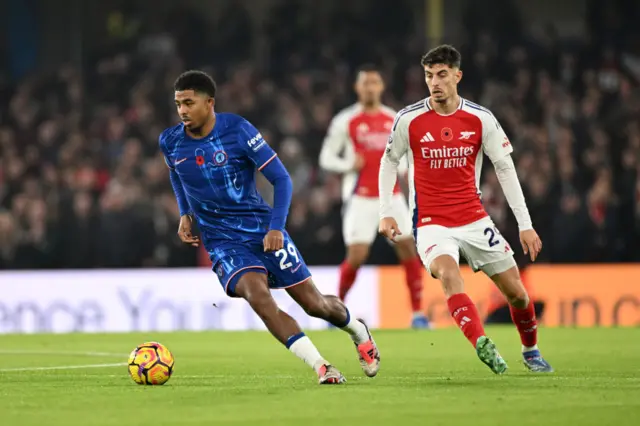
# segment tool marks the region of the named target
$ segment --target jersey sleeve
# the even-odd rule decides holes
[[[277,157],[277,153],[270,147],[261,134],[253,125],[246,120],[242,120],[239,125],[238,134],[238,143],[242,148],[247,156],[255,165],[260,172],[264,168]]]
[[[173,191],[178,205],[180,216],[183,216],[192,213],[187,196],[177,171],[175,169],[175,165],[171,163],[169,157],[165,139],[165,134],[162,133],[159,138],[159,145],[164,158],[165,162],[169,169],[169,176]]]
[[[386,159],[396,166],[399,165],[401,159],[407,154],[409,145],[408,128],[408,124],[406,118],[402,115],[398,114],[395,119],[392,128],[382,160]]]
[[[161,152],[162,152],[165,163],[170,170],[175,170],[175,166],[171,163],[165,142],[164,131],[159,137],[158,141]]]
[[[498,121],[492,113],[488,112],[481,116],[482,126],[482,146],[484,151],[493,163],[512,153],[513,149],[511,144],[507,136]]]
[[[339,173],[345,173],[351,170],[353,167],[355,159],[353,153],[353,149],[350,149],[349,141],[348,124],[347,120],[344,114],[339,114],[332,119],[322,146],[319,163],[322,168],[329,171]]]
[[[398,114],[395,118],[385,151],[381,160],[379,172],[379,194],[380,208],[379,210],[380,218],[392,217],[394,212],[392,200],[394,190],[397,180],[398,169],[401,159],[406,156],[409,144],[408,133],[408,125],[407,121],[402,115]]]

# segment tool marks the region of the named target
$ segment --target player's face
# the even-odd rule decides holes
[[[432,98],[435,102],[442,103],[446,102],[446,100],[457,93],[457,85],[462,77],[462,71],[457,68],[452,68],[445,64],[436,64],[432,66],[424,65],[425,79]]]
[[[384,84],[381,74],[372,70],[371,72],[359,72],[355,85],[355,90],[358,96],[360,102],[366,105],[375,105],[380,103],[381,97],[384,90]]]
[[[196,92],[193,90],[175,91],[175,102],[178,114],[185,126],[190,130],[195,130],[200,128],[205,124],[212,113],[212,108],[214,104],[214,99],[203,93]]]

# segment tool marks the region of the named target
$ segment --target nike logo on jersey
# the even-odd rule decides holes
[[[180,164],[188,159],[186,157],[181,159],[176,161],[175,164],[176,165]]]
[[[475,132],[469,131],[462,131],[464,132],[460,132],[460,136],[459,139],[462,140],[466,140],[470,139],[471,136],[475,135]]]
[[[434,142],[435,140],[431,134],[430,132],[427,132],[422,138],[420,141],[423,143],[428,142]]]

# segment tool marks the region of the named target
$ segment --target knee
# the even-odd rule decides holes
[[[347,257],[346,261],[354,268],[358,268],[365,263],[369,253],[368,247],[364,246],[358,246],[356,247],[349,247],[347,253]]]
[[[439,277],[443,287],[444,292],[447,297],[450,297],[451,295],[464,292],[464,282],[462,276],[457,268],[450,268],[440,271]]]
[[[276,305],[270,292],[266,286],[258,285],[248,285],[242,290],[244,290],[241,295],[249,304],[255,312],[259,315]]]
[[[526,308],[529,304],[529,298],[528,294],[521,281],[519,279],[511,285],[507,286],[504,294],[507,299],[508,303],[515,308],[522,309]]]
[[[415,247],[414,240],[411,238],[407,238],[401,240],[397,242],[396,246],[396,250],[398,257],[400,261],[404,261],[412,258],[416,256],[417,254]]]

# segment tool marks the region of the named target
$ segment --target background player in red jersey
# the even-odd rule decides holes
[[[489,110],[460,97],[457,92],[457,85],[462,78],[460,53],[452,46],[443,45],[429,51],[422,59],[426,80],[431,96],[397,113],[380,168],[380,232],[392,240],[403,233],[395,219],[391,203],[397,168],[401,158],[407,154],[409,165],[410,200],[414,214],[414,229],[418,251],[425,266],[434,277],[441,281],[452,317],[475,348],[480,359],[499,375],[507,370],[507,365],[491,340],[487,336],[475,305],[466,294],[458,263],[461,251],[473,269],[485,272],[505,295],[509,303],[513,320],[521,337],[523,357],[526,366],[534,372],[552,372],[552,368],[542,357],[537,346],[537,323],[533,305],[523,285],[510,247],[487,214],[480,199],[479,181],[484,151],[494,164],[501,187],[518,223],[523,250],[534,261],[542,247],[542,242],[533,228],[511,156],[511,144],[498,122]]]
[[[379,199],[378,178],[380,162],[395,115],[395,111],[381,103],[384,84],[381,74],[375,66],[367,65],[359,69],[355,84],[355,90],[358,96],[358,102],[344,109],[333,118],[320,155],[320,166],[326,170],[343,174],[343,237],[347,247],[347,256],[340,268],[340,279],[338,295],[343,301],[355,281],[358,269],[367,261],[370,247],[377,235]],[[411,227],[408,206],[398,184],[392,189],[391,208],[404,235],[395,242],[396,253],[405,270],[406,283],[409,291],[413,313],[412,326],[416,328],[428,328],[429,324],[426,316],[421,310],[422,284],[422,265],[416,253],[410,231]],[[406,171],[406,160],[402,161]]]

